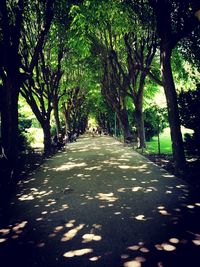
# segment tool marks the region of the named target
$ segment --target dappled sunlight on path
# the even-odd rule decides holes
[[[161,267],[194,266],[200,252],[200,224],[199,220],[200,206],[200,201],[192,199],[190,189],[184,182],[169,174],[130,149],[109,136],[91,138],[83,135],[76,143],[69,144],[65,152],[60,152],[52,158],[48,159],[42,166],[18,185],[18,192],[11,202],[10,215],[8,219],[1,222],[0,233],[0,256],[6,267],[16,266],[27,267],[37,266],[46,267],[87,267],[91,266],[104,267],[119,267],[156,266]]]

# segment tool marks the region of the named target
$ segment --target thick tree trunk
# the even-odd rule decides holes
[[[47,155],[51,154],[52,150],[51,141],[51,130],[50,132],[51,128],[50,123],[47,121],[43,121],[45,122],[41,125],[43,130],[44,138],[44,154]]]
[[[146,148],[145,137],[144,122],[142,106],[142,103],[135,103],[135,118],[137,130],[137,134],[139,139],[138,148]]]
[[[130,132],[130,130],[127,111],[126,109],[121,109],[118,113],[117,111],[117,116],[120,124],[120,128],[121,127],[123,132],[124,142],[128,142],[132,140],[132,136]]]
[[[55,120],[56,126],[57,137],[60,133],[61,135],[61,126],[59,116],[58,105],[58,101],[57,99],[53,101],[54,116]]]
[[[19,88],[19,84],[17,78],[13,75],[8,75],[7,79],[3,88],[3,93],[2,95],[3,99],[2,103],[1,122],[2,145],[7,159],[7,166],[5,166],[5,177],[1,177],[3,178],[5,183],[10,183],[12,178],[15,178],[16,173],[17,169],[18,151],[18,104]]]
[[[175,170],[177,173],[183,171],[185,167],[185,157],[182,137],[180,123],[178,106],[177,101],[177,95],[174,82],[173,77],[170,61],[171,55],[171,50],[161,45],[161,65],[163,84],[167,102],[168,114],[169,121],[171,134],[172,145],[173,155],[175,166]]]

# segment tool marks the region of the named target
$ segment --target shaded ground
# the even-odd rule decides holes
[[[184,173],[180,174],[179,173],[179,178],[183,179],[184,180],[190,184],[197,192],[197,194],[199,194],[200,186],[200,160],[197,158],[192,157],[192,158],[187,157],[186,169]],[[175,173],[173,159],[172,155],[168,154],[145,154],[146,157],[155,163],[169,172],[173,174]]]
[[[66,151],[60,152],[55,156],[45,161],[43,165],[26,179],[18,185],[17,195],[11,201],[11,205],[6,214],[0,218],[0,254],[2,267],[20,266],[25,267],[31,266],[44,267],[88,267],[92,266],[97,267],[133,267],[148,266],[152,267],[199,266],[200,240],[200,221],[199,217],[200,201],[193,198],[193,193],[186,183],[169,174],[129,148],[110,137],[105,136],[92,138],[84,137],[69,145]]]

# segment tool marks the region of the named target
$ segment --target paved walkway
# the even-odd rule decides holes
[[[200,266],[200,224],[198,215],[200,210],[200,202],[191,200],[187,184],[162,170],[132,150],[110,137],[90,137],[84,136],[75,143],[68,145],[67,149],[48,160],[34,173],[25,180],[19,184],[18,193],[11,201],[10,220],[0,227],[0,258],[2,267],[18,266],[23,267],[115,267],[138,267],[142,266],[155,267],[167,267]]]

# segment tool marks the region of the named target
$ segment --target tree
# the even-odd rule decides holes
[[[181,124],[187,128],[194,130],[193,138],[194,140],[194,144],[196,147],[197,152],[200,157],[200,84],[198,84],[196,90],[189,90],[186,92],[183,91],[179,94],[178,99],[179,108],[180,112]]]
[[[8,163],[9,168],[7,173],[8,181],[11,174],[15,174],[17,167],[18,143],[18,100],[20,88],[24,81],[30,78],[34,67],[38,60],[39,54],[42,49],[45,37],[50,27],[53,14],[52,9],[54,1],[52,0],[46,0],[40,3],[33,3],[30,1],[26,1],[20,0],[16,2],[4,0],[0,2],[0,29],[1,33],[0,46],[3,56],[0,60],[0,74],[2,81],[2,97],[4,100],[2,103],[1,121],[2,125],[1,129],[2,137],[2,142],[9,164]],[[34,31],[35,41],[31,45],[31,52],[27,50],[27,46],[24,46],[23,38],[28,38],[29,26],[30,20],[26,20],[29,13],[29,19],[34,17],[33,5],[35,7],[42,22],[43,27],[38,28],[38,32]],[[29,61],[27,65],[23,58],[20,51],[30,52],[28,57]],[[31,38],[26,42],[30,44]],[[42,12],[44,15],[40,16]]]
[[[181,134],[179,114],[177,100],[177,95],[174,82],[173,75],[171,67],[171,59],[172,51],[179,41],[190,33],[198,24],[198,22],[194,15],[200,7],[198,3],[191,8],[191,4],[195,3],[195,1],[184,1],[162,0],[154,1],[156,0],[149,0],[150,5],[154,8],[157,24],[157,30],[160,40],[160,56],[162,79],[166,97],[168,110],[168,115],[171,133],[173,156],[175,164],[175,168],[176,172],[182,172],[185,166],[185,159],[182,136]]]

